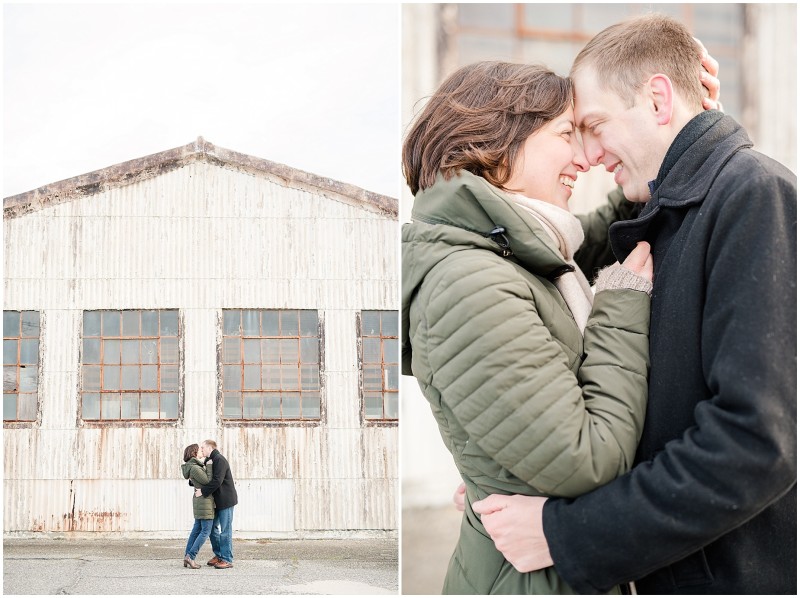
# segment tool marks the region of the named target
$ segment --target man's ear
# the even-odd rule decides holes
[[[673,113],[673,104],[674,98],[672,82],[667,75],[661,74],[656,74],[651,76],[647,83],[648,98],[659,125],[665,125],[670,123]]]

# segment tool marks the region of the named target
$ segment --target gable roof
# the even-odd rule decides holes
[[[152,178],[195,162],[204,162],[265,177],[286,186],[320,194],[390,216],[398,216],[398,199],[368,191],[352,185],[310,173],[278,163],[215,146],[199,136],[196,141],[184,146],[135,159],[54,183],[26,192],[5,198],[3,203],[4,217],[13,218],[50,206],[59,204]]]

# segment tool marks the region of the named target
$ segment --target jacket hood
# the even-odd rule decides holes
[[[612,224],[609,234],[614,255],[621,263],[640,240],[644,239],[648,228],[662,208],[687,208],[702,202],[722,169],[735,153],[742,149],[752,147],[752,142],[743,128],[731,117],[715,111],[706,111],[693,118],[676,137],[665,158],[659,183],[651,199],[646,205],[639,218]]]
[[[181,465],[181,470],[183,475],[185,479],[189,478],[191,468],[194,464],[204,468],[204,464],[196,458],[192,457],[189,461],[185,462]]]
[[[447,181],[440,173],[433,186],[418,193],[415,197],[411,223],[404,224],[402,232],[402,328],[403,374],[410,374],[410,353],[408,316],[410,303],[425,277],[440,262],[454,252],[472,249],[484,249],[517,262],[530,272],[549,278],[555,278],[566,269],[572,269],[561,255],[552,239],[539,223],[515,204],[508,196],[481,177],[465,171],[461,171]]]

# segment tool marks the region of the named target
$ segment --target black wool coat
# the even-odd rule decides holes
[[[545,504],[544,527],[557,572],[579,593],[596,593],[634,579],[639,593],[685,594],[796,594],[796,177],[788,169],[754,150],[744,130],[732,118],[711,110],[695,117],[676,138],[666,156],[651,199],[638,219],[613,224],[609,235],[619,261],[643,238],[652,244],[654,263],[650,345],[651,369],[647,416],[633,471],[576,500],[551,499]]]
[[[233,476],[227,459],[215,448],[209,456],[213,463],[213,476],[209,484],[199,487],[204,497],[213,495],[217,511],[235,506],[238,502],[238,496],[235,488]]]

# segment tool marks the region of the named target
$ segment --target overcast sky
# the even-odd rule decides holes
[[[215,145],[281,163],[397,198],[399,191],[400,114],[399,7],[391,4],[363,5],[47,5],[4,5],[4,72],[3,197],[9,196],[125,161],[187,144],[201,136]]]

